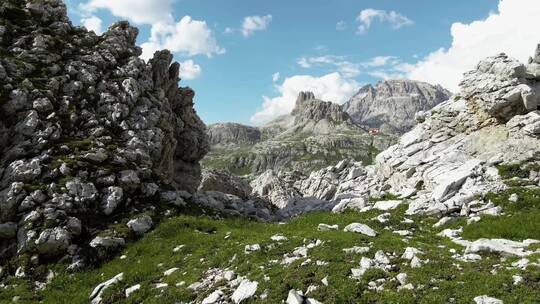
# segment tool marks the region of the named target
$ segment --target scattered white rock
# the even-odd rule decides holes
[[[134,285],[130,287],[126,288],[125,293],[126,298],[127,298],[133,293],[141,288],[141,285],[139,284],[135,284],[137,285]]]
[[[178,270],[179,270],[179,268],[175,268],[177,267],[169,269],[165,271],[164,271],[163,275],[165,276],[169,276],[171,275]]]
[[[478,296],[474,298],[475,303],[478,304],[503,304],[503,301],[495,298],[490,297],[486,295],[481,295],[483,296]]]
[[[231,298],[234,302],[235,303],[240,303],[245,300],[252,297],[256,292],[258,287],[258,282],[252,281],[245,279],[241,281],[241,282],[237,288],[232,295]]]
[[[321,231],[325,231],[338,230],[339,228],[339,226],[337,225],[330,225],[322,223],[318,225],[318,230]]]
[[[223,298],[224,294],[221,290],[216,290],[206,297],[201,303],[202,304],[211,304],[220,303],[221,299]]]
[[[246,254],[250,254],[249,253],[261,250],[261,246],[258,244],[254,244],[252,245],[246,245],[244,251]]]
[[[175,252],[175,253],[180,251],[181,249],[185,247],[185,245],[179,245],[173,248],[173,252]]]
[[[442,217],[438,222],[433,225],[434,228],[439,228],[448,224],[454,223],[455,222],[459,220],[459,218],[457,217]]]
[[[511,202],[516,203],[519,199],[518,195],[516,193],[512,193],[509,197],[508,200]]]
[[[344,229],[345,232],[353,232],[363,234],[367,236],[374,237],[377,235],[377,232],[368,226],[364,224],[358,223],[352,223],[347,226]]]
[[[349,248],[341,249],[346,253],[350,253],[363,254],[369,252],[370,248],[368,247],[363,247],[355,246],[351,248]]]
[[[282,235],[275,235],[271,237],[271,240],[279,242],[282,241],[287,241],[288,239],[288,238]]]
[[[123,273],[118,274],[112,278],[102,283],[101,283],[95,287],[89,297],[89,300],[90,298],[92,304],[101,304],[103,299],[101,298],[102,292],[108,288],[112,285],[116,284],[123,280]]]
[[[288,304],[303,304],[304,302],[304,298],[302,294],[295,290],[290,290],[287,297],[286,302]]]
[[[147,232],[152,228],[153,224],[151,217],[147,215],[145,215],[129,220],[126,225],[137,235],[141,235]]]

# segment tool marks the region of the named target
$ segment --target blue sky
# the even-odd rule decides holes
[[[151,52],[155,48],[172,46],[177,61],[185,62],[187,79],[181,81],[181,85],[193,87],[196,92],[196,109],[206,123],[232,121],[249,124],[261,124],[278,115],[290,111],[296,91],[303,89],[313,89],[318,97],[340,103],[345,101],[359,86],[386,78],[412,78],[441,84],[455,91],[459,75],[480,58],[503,51],[522,57],[533,52],[537,38],[521,29],[523,36],[513,42],[508,33],[513,27],[507,25],[521,9],[528,12],[531,24],[538,20],[540,10],[530,9],[540,2],[535,0],[464,0],[440,1],[416,0],[401,1],[395,0],[300,0],[296,1],[210,0],[68,0],[67,4],[71,18],[76,25],[84,24],[101,32],[116,20],[128,19],[141,30],[137,41]],[[152,28],[158,38],[149,44]],[[247,22],[242,32],[244,21],[251,16],[253,22]],[[462,65],[455,63],[456,58],[467,62]],[[184,27],[177,25],[181,19],[185,22]]]

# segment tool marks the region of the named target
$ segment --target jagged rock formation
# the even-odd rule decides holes
[[[269,169],[273,170],[288,169],[308,172],[314,169],[321,168],[345,158],[353,159],[370,163],[374,155],[379,151],[384,149],[394,142],[395,138],[381,134],[377,135],[368,134],[364,128],[353,122],[349,115],[342,110],[338,104],[316,100],[312,92],[301,92],[298,97],[296,105],[291,114],[281,117],[258,129],[257,137],[261,140],[254,145],[248,146],[246,138],[247,130],[253,130],[252,127],[230,124],[226,127],[220,126],[218,130],[211,130],[210,137],[215,139],[212,150],[204,160],[205,165],[211,167],[224,168],[238,174],[259,174]]]
[[[74,27],[67,18],[65,5],[59,0],[37,1],[6,0],[0,3],[0,187],[0,264],[6,263],[15,256],[37,262],[44,258],[73,258],[75,268],[82,264],[77,258],[85,252],[90,255],[101,246],[115,246],[124,244],[123,238],[99,235],[106,224],[163,202],[177,203],[183,201],[174,190],[196,191],[200,177],[199,161],[209,149],[204,125],[193,109],[194,93],[190,88],[178,88],[179,63],[171,64],[172,56],[168,51],[157,52],[147,64],[140,57],[141,49],[135,45],[138,30],[125,22],[114,23],[101,37],[80,27]]]
[[[408,80],[389,80],[380,82],[374,87],[370,84],[363,87],[347,102],[343,106],[343,110],[349,114],[355,122],[365,125],[371,128],[380,128],[381,132],[392,134],[401,134],[410,130],[415,125],[414,114],[420,111],[427,111],[450,97],[451,93],[438,85],[436,86],[423,82]]]
[[[527,66],[505,55],[501,54],[481,61],[475,70],[467,73],[460,85],[461,92],[427,112],[416,116],[420,124],[400,138],[399,143],[378,154],[374,165],[364,168],[358,164],[351,163],[320,170],[294,184],[294,190],[302,196],[325,199],[335,205],[338,211],[349,207],[359,210],[370,209],[368,198],[390,193],[409,202],[408,214],[446,215],[455,213],[467,216],[474,216],[478,214],[495,214],[501,210],[484,198],[487,193],[503,191],[507,188],[498,172],[498,165],[519,164],[530,169],[530,177],[523,181],[530,187],[539,187],[538,169],[540,145],[540,78],[537,72],[540,56],[536,55]],[[282,206],[283,200],[281,196],[274,204]],[[262,185],[252,185],[255,190]],[[272,198],[272,193],[266,193],[267,197]]]

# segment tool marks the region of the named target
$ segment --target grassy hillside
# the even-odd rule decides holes
[[[520,258],[482,253],[481,261],[465,262],[453,258],[454,252],[461,253],[464,248],[437,234],[444,228],[464,226],[464,238],[472,240],[483,237],[522,240],[528,238],[540,238],[540,191],[518,188],[491,197],[494,202],[505,207],[506,214],[499,217],[485,217],[479,222],[468,225],[463,220],[446,227],[432,228],[437,218],[405,217],[406,205],[392,212],[388,222],[383,224],[373,218],[383,211],[360,213],[350,212],[343,214],[319,213],[306,215],[284,224],[266,224],[240,219],[213,220],[205,217],[179,216],[165,220],[153,231],[140,240],[128,246],[113,260],[96,269],[73,274],[64,271],[61,266],[53,266],[57,275],[43,291],[31,292],[26,280],[14,279],[7,281],[8,287],[0,290],[0,301],[9,302],[15,296],[20,296],[20,303],[33,303],[41,299],[45,303],[88,303],[88,298],[94,286],[124,272],[124,280],[108,289],[102,294],[107,303],[179,303],[195,301],[199,302],[220,286],[227,286],[225,281],[213,282],[212,286],[193,291],[187,286],[203,280],[210,269],[228,269],[259,284],[255,295],[244,303],[279,303],[286,298],[290,289],[305,291],[311,286],[317,286],[308,296],[325,303],[471,303],[474,297],[486,294],[500,299],[507,303],[536,303],[540,297],[540,267],[532,265],[523,270],[510,266]],[[372,258],[381,249],[389,256],[392,267],[386,271],[375,269],[368,270],[360,279],[351,277],[351,268],[357,268],[362,257]],[[342,230],[353,221],[366,224],[379,233],[375,238]],[[297,248],[317,241],[321,244],[308,249],[308,255],[284,266],[281,262]],[[401,257],[406,247],[414,247],[422,251],[418,256],[424,263],[420,268],[411,268],[410,262]],[[406,273],[415,290],[401,289],[396,277],[400,273]],[[319,223],[338,224],[340,229],[335,231],[318,231],[317,227]],[[367,253],[347,253],[342,250],[355,246],[370,247]],[[125,299],[124,289],[139,283],[142,288]],[[245,253],[245,245],[260,244],[261,250]],[[516,192],[521,199],[517,204],[508,202],[508,195]],[[513,282],[513,275],[520,275],[524,280],[516,286]],[[411,236],[401,236],[393,232],[400,230],[411,231]],[[287,240],[275,241],[270,238],[276,235],[285,236]],[[179,269],[168,276],[164,276],[164,272],[174,267]],[[535,254],[527,258],[532,262],[536,262],[540,254]],[[231,294],[235,289],[224,287],[224,293]],[[168,287],[156,288],[158,283],[167,283]],[[378,292],[369,286],[382,286]],[[328,287],[321,282],[326,277]]]

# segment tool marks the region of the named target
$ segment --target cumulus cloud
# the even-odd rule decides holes
[[[143,52],[142,58],[147,59],[152,57],[155,51],[162,49],[168,49],[174,53],[187,56],[192,56],[201,54],[211,57],[216,54],[222,54],[226,51],[219,46],[212,31],[208,26],[205,21],[194,20],[189,16],[185,16],[176,23],[172,15],[172,4],[175,0],[90,0],[80,5],[81,11],[85,14],[92,14],[101,9],[105,9],[109,10],[111,14],[118,17],[125,18],[136,24],[151,25],[151,34],[149,40],[141,45]],[[88,18],[87,23],[92,26],[96,25],[97,20]],[[86,19],[82,19],[83,24]]]
[[[280,74],[281,73],[277,72],[273,74],[272,77],[272,82],[275,83],[278,81],[279,81],[280,77]]]
[[[99,17],[95,16],[90,16],[81,19],[81,22],[85,28],[86,27],[89,30],[94,32],[99,35],[102,34],[102,21]]]
[[[452,44],[448,49],[440,49],[431,53],[417,63],[404,67],[407,72],[407,78],[426,81],[439,84],[453,91],[457,91],[459,82],[464,72],[474,68],[477,62],[485,57],[504,52],[513,57],[525,62],[532,53],[539,40],[538,32],[530,29],[538,28],[538,21],[540,17],[540,0],[500,0],[498,7],[498,12],[492,14],[484,20],[479,20],[468,24],[454,23],[451,28]]]
[[[99,9],[107,9],[115,16],[126,18],[131,21],[138,24],[152,24],[162,22],[173,22],[172,11],[172,4],[173,0],[104,0],[89,0],[88,2],[81,4],[82,11],[93,12]]]
[[[256,113],[251,118],[251,122],[258,125],[266,123],[279,116],[289,114],[294,107],[297,96],[302,91],[312,91],[317,98],[342,104],[351,97],[359,88],[360,84],[353,80],[345,78],[340,74],[336,72],[319,77],[315,77],[307,75],[297,75],[284,79],[283,83],[276,87],[279,93],[278,97],[271,97],[263,96],[263,102],[262,109]]]
[[[345,21],[341,20],[337,22],[336,26],[336,30],[341,31],[345,30],[347,27],[347,25]]]
[[[203,54],[211,58],[214,54],[221,54],[225,53],[225,49],[221,48],[218,44],[211,29],[207,25],[205,21],[194,20],[189,16],[184,16],[180,21],[174,24],[162,23],[153,24],[151,31],[151,36],[148,42],[142,44],[143,52],[142,58],[146,59],[150,58],[157,49],[168,49],[175,53],[191,56]]]
[[[348,78],[358,76],[360,73],[359,65],[346,60],[343,56],[325,55],[327,56],[309,57],[303,57],[299,59],[297,63],[303,68],[310,68],[314,66],[330,66],[337,69],[343,76]]]
[[[249,16],[245,17],[242,26],[241,32],[244,37],[248,37],[254,34],[254,32],[258,31],[262,31],[267,29],[269,25],[272,20],[272,15],[267,15],[265,16]]]
[[[379,67],[383,66],[396,64],[400,62],[399,61],[397,57],[393,56],[376,56],[367,61],[362,63],[362,66],[367,67]]]
[[[372,24],[375,19],[382,23],[388,23],[394,29],[398,29],[405,26],[409,26],[414,24],[414,22],[405,16],[393,11],[378,10],[370,8],[361,11],[356,20],[359,24],[358,29],[358,34],[363,34],[367,33]]]
[[[185,60],[187,61],[180,62],[180,72],[179,74],[181,79],[186,80],[192,80],[197,78],[201,75],[202,71],[201,67],[197,64],[195,64],[193,60]]]

